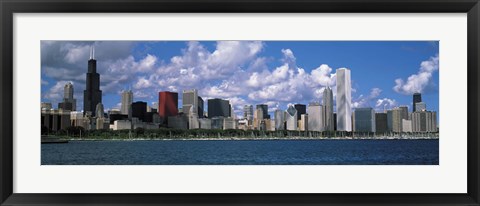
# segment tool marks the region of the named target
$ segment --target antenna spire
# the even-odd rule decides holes
[[[94,44],[92,44],[90,50],[90,59],[92,59],[90,60],[95,59],[95,49]]]

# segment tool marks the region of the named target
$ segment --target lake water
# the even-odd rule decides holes
[[[154,140],[150,141],[71,141],[65,144],[41,144],[41,159],[42,165],[439,165],[439,140],[433,140],[243,140],[239,141],[227,140],[173,140],[163,141]]]

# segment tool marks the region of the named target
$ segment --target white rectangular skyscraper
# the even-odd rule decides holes
[[[341,68],[336,70],[337,93],[336,98],[337,123],[337,131],[352,131],[351,108],[351,74],[349,69],[345,68]]]
[[[274,113],[275,117],[275,130],[285,130],[285,111],[277,109]]]

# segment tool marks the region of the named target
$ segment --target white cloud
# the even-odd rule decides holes
[[[133,93],[134,98],[154,98],[155,93],[152,93],[146,92],[143,90],[134,90]],[[138,100],[133,100],[136,101]]]
[[[134,89],[143,89],[152,87],[154,85],[151,82],[144,77],[140,77],[142,78],[139,78],[137,82],[134,86]]]
[[[263,58],[257,58],[258,53],[263,49],[263,42],[253,41],[221,41],[217,43],[214,51],[210,52],[203,45],[198,42],[193,41],[187,43],[186,48],[182,50],[182,55],[172,57],[169,62],[164,63],[158,67],[150,80],[154,83],[157,90],[163,90],[172,87],[179,90],[196,88],[200,90],[203,95],[209,95],[221,97],[231,96],[232,92],[236,95],[242,86],[236,83],[242,83],[245,76],[244,71],[246,67],[253,67],[262,68],[265,64]],[[253,60],[257,62],[256,65],[252,65]]]
[[[334,72],[332,75],[332,71],[333,69],[326,64],[322,64],[317,68],[311,71],[311,75],[314,81],[321,85],[325,86],[330,85],[334,85],[336,80],[336,75]]]
[[[77,45],[72,43],[62,44],[60,51],[61,51],[66,53],[64,59],[67,63],[73,64],[78,63],[88,58],[89,58],[89,51],[91,46],[89,45]]]
[[[137,69],[138,71],[145,72],[152,70],[155,65],[157,61],[157,57],[150,54],[148,54],[145,58],[140,61],[138,66]]]
[[[439,58],[437,54],[436,56],[432,57],[425,61],[421,62],[420,67],[418,73],[413,75],[409,76],[406,82],[403,79],[399,78],[395,80],[395,86],[393,87],[394,91],[401,94],[410,95],[416,92],[423,93],[428,86],[432,84],[432,77],[433,73],[439,69]]]
[[[249,93],[248,96],[251,101],[261,102],[268,101],[280,101],[280,105],[284,105],[289,102],[295,102],[299,101],[303,102],[320,101],[323,94],[324,87],[328,85],[334,88],[335,80],[335,73],[332,73],[332,68],[325,64],[323,64],[309,73],[306,73],[304,69],[297,66],[296,59],[292,50],[288,49],[282,49],[283,56],[282,61],[285,63],[271,72],[268,70],[264,70],[261,72],[253,72],[246,82],[246,85],[253,88]]]
[[[268,59],[265,57],[258,57],[251,61],[247,69],[247,71],[251,72],[262,71],[269,68],[268,67],[267,65]]]
[[[368,96],[372,99],[377,97],[381,94],[382,90],[379,88],[373,88],[370,93],[370,96]]]
[[[352,108],[371,107],[372,103],[372,101],[376,98],[381,94],[382,90],[378,88],[372,88],[368,96],[361,95],[356,99],[352,102]]]
[[[180,55],[173,57],[163,62],[154,52],[146,53],[136,59],[125,45],[123,47],[129,51],[125,54],[117,51],[109,57],[106,49],[101,46],[110,45],[115,50],[114,43],[96,43],[97,70],[101,75],[101,87],[104,95],[109,94],[118,95],[120,91],[129,87],[133,88],[134,98],[146,98],[155,99],[159,91],[169,91],[180,92],[186,89],[197,89],[206,102],[208,98],[218,98],[229,99],[234,107],[234,113],[241,114],[244,104],[250,104],[254,105],[264,103],[268,104],[270,113],[276,109],[286,109],[288,103],[307,103],[313,101],[321,101],[324,87],[328,85],[332,88],[335,102],[336,88],[336,81],[335,70],[326,64],[322,64],[309,72],[297,65],[296,58],[293,51],[289,48],[278,51],[283,55],[280,64],[273,67],[266,63],[275,62],[269,57],[264,57],[260,55],[264,47],[263,42],[253,41],[221,41],[216,44],[213,51],[209,51],[205,46],[198,42],[188,42]],[[69,61],[65,60],[67,51],[46,55],[42,54],[42,73],[46,76],[58,81],[75,81],[77,102],[82,102],[89,47],[92,42],[75,43],[71,47],[78,51],[69,52]],[[367,98],[371,101],[380,95],[381,89],[374,88]],[[62,62],[52,62],[55,56],[62,56]],[[55,44],[43,43],[49,46],[49,51],[55,48]],[[425,70],[429,70],[429,65],[424,65]],[[48,98],[59,98],[52,94]],[[181,105],[181,94],[179,94],[179,102]],[[44,48],[42,43],[42,53]]]
[[[90,47],[95,44],[95,59],[97,59],[97,72],[100,73],[101,87],[103,95],[110,94],[116,94],[127,86],[132,85],[136,78],[137,67],[142,64],[136,61],[130,54],[135,42],[104,41],[100,42],[76,41],[41,41],[41,56],[42,78],[47,77],[55,82],[73,81],[74,85],[74,95],[77,99],[77,106],[83,101],[83,90],[85,89],[86,73],[88,65],[87,63],[90,57]],[[44,98],[53,100],[54,96],[47,94]],[[149,66],[149,61],[143,61],[143,66]],[[152,60],[147,56],[146,60]],[[42,86],[48,86],[43,83]]]
[[[287,64],[288,64],[290,68],[296,68],[296,57],[294,55],[292,50],[288,49],[283,49],[280,51],[284,54],[283,55],[282,61]]]
[[[48,91],[44,92],[43,97],[44,98],[48,100],[52,103],[52,106],[56,107],[56,103],[61,102],[63,98],[64,90],[64,86],[70,81],[60,81],[55,84],[55,85],[51,87]]]
[[[382,98],[384,99],[379,99],[376,101],[375,108],[378,111],[383,111],[385,109],[392,109],[392,108],[397,106],[397,104],[396,100],[387,98]]]

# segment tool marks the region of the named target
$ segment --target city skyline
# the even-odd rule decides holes
[[[106,109],[120,109],[121,92],[129,87],[133,92],[133,101],[145,101],[150,105],[158,100],[158,91],[173,91],[181,94],[184,90],[199,89],[198,94],[204,101],[215,98],[229,99],[237,116],[243,116],[244,105],[268,104],[270,116],[275,109],[286,109],[288,104],[316,102],[322,102],[323,89],[327,86],[331,86],[336,100],[336,70],[344,67],[351,70],[352,98],[352,109],[359,107],[371,107],[377,110],[390,109],[395,106],[407,105],[412,110],[412,93],[421,91],[424,102],[428,102],[428,110],[438,111],[438,42],[335,42],[341,48],[350,47],[337,56],[345,56],[345,64],[330,58],[332,63],[327,66],[328,61],[321,58],[305,58],[305,51],[296,47],[307,47],[304,42],[185,42],[74,42],[42,41],[42,102],[50,102],[54,105],[62,100],[65,83],[72,82],[75,88],[74,96],[77,100],[77,110],[81,110],[84,96],[78,94],[85,89],[85,77],[89,48],[94,44],[96,49],[97,69],[101,76],[100,90],[104,91],[103,102]],[[401,69],[395,72],[390,68],[379,74],[378,68],[366,68],[346,59],[352,54],[351,48],[371,47],[372,44],[379,47],[376,51],[379,55],[396,46],[399,51],[392,51],[389,55],[400,53],[413,53],[415,58],[400,56],[386,60],[396,67],[396,61],[400,61]],[[329,47],[332,42],[308,42],[314,45],[308,50],[313,53]],[[367,55],[354,56],[365,63],[380,58],[366,51]],[[166,44],[165,48],[171,48],[171,58],[162,58],[162,49],[151,49]],[[175,82],[169,74],[159,74],[168,70],[178,77]],[[75,65],[78,60],[78,68],[65,69],[70,65]],[[388,80],[393,73],[399,77]],[[182,99],[180,94],[178,106],[182,106]],[[123,49],[111,50],[111,47],[123,47]],[[59,53],[63,54],[63,58],[58,58]],[[376,76],[379,81],[371,81]],[[145,49],[150,43],[152,48]],[[375,57],[366,58],[369,54]],[[128,57],[121,58],[122,54]],[[116,74],[119,78],[113,78]]]

